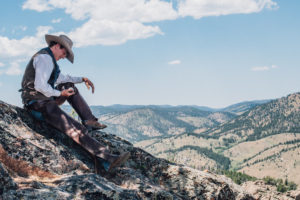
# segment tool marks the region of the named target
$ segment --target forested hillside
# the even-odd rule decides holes
[[[218,168],[238,170],[260,178],[268,175],[272,177],[291,180],[300,185],[300,177],[298,171],[300,171],[300,93],[295,93],[282,98],[271,101],[265,104],[259,105],[237,117],[216,127],[200,133],[183,133],[172,137],[161,139],[154,139],[137,143],[136,145],[145,149],[155,155],[165,158],[197,168],[220,169]],[[228,158],[230,161],[229,168],[226,161]],[[215,153],[221,156],[212,156]],[[219,163],[223,163],[222,167]]]

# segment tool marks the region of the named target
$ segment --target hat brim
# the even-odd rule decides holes
[[[46,34],[45,37],[45,39],[48,45],[53,41],[58,43],[65,47],[68,53],[67,58],[72,64],[74,61],[74,55],[72,49],[70,48],[68,43],[67,43],[59,37],[54,35],[50,35]]]

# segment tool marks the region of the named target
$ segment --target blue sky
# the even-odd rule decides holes
[[[73,65],[66,60],[59,61],[62,72],[69,75],[89,77],[94,83],[96,88],[94,95],[82,84],[78,86],[90,105],[134,104],[145,105],[151,104],[194,105],[216,107],[223,107],[243,101],[277,98],[299,91],[300,56],[300,18],[299,13],[300,1],[294,0],[176,0],[170,1],[164,0],[109,0],[29,0],[25,1],[11,0],[1,2],[0,23],[0,100],[16,105],[21,106],[21,100],[18,91],[23,73],[27,63],[35,52],[46,45],[44,38],[44,34],[67,34],[74,42],[75,61]]]

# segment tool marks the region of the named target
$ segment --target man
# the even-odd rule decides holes
[[[40,50],[32,57],[26,68],[22,81],[22,99],[24,106],[34,116],[44,121],[70,137],[94,156],[96,164],[101,163],[106,171],[109,171],[114,168],[119,166],[129,158],[130,154],[128,151],[119,156],[109,153],[109,151],[97,141],[88,135],[88,130],[94,130],[106,128],[106,125],[99,123],[94,115],[74,84],[84,82],[88,88],[92,87],[92,93],[94,93],[94,85],[88,78],[82,77],[72,77],[68,75],[63,75],[60,71],[57,61],[66,58],[73,64],[74,56],[72,49],[73,42],[67,36],[63,35],[58,36],[52,35],[45,35],[45,39],[49,47]],[[82,119],[82,124],[78,122],[64,112],[59,107],[66,99]],[[96,166],[96,173],[98,170]]]

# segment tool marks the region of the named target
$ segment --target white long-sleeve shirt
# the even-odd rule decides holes
[[[40,54],[36,56],[35,55],[33,62],[33,66],[35,70],[35,77],[34,86],[35,90],[39,91],[47,97],[56,96],[56,97],[60,96],[61,92],[58,90],[52,88],[50,84],[48,84],[48,81],[54,68],[54,64],[50,55],[46,54]],[[55,84],[65,83],[66,82],[79,83],[83,82],[82,77],[74,77],[60,73],[57,80]]]

